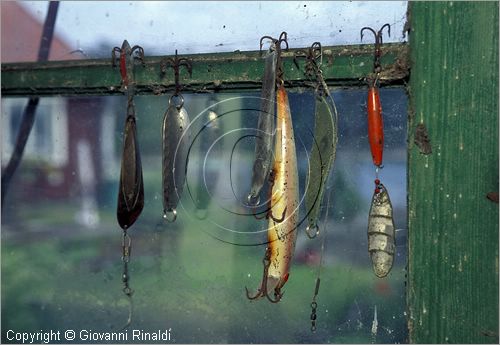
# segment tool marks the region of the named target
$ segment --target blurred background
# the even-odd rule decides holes
[[[322,206],[322,236],[327,236],[318,302],[318,331],[310,333],[310,305],[318,269],[322,237],[310,241],[304,234],[305,223],[300,227],[293,264],[283,300],[275,306],[264,300],[248,302],[244,288],[257,289],[262,275],[266,221],[256,219],[242,203],[250,187],[254,140],[237,140],[256,131],[260,93],[185,95],[185,106],[191,118],[192,147],[190,151],[187,180],[176,223],[166,225],[162,220],[161,153],[161,122],[168,105],[168,96],[136,96],[137,124],[145,187],[145,210],[129,232],[132,239],[131,286],[135,291],[132,329],[150,331],[172,328],[172,341],[184,343],[210,343],[215,342],[326,343],[406,342],[405,291],[406,239],[406,128],[407,98],[403,88],[388,88],[381,90],[385,130],[384,168],[380,175],[391,196],[397,233],[396,263],[387,279],[375,278],[367,251],[367,220],[373,189],[374,170],[368,145],[366,123],[366,89],[332,89],[339,114],[339,141],[334,169],[328,183],[331,204]],[[118,330],[126,321],[129,306],[121,290],[121,230],[116,221],[116,204],[126,105],[124,96],[95,97],[42,97],[23,160],[13,179],[2,210],[2,329],[21,331],[84,329],[102,332]],[[260,36],[288,30],[291,47],[305,47],[319,39],[324,45],[359,44],[359,29],[363,26],[379,27],[387,21],[393,25],[391,42],[403,40],[401,33],[405,20],[406,2],[275,2],[213,3],[61,2],[51,55],[51,60],[104,57],[125,38],[144,47],[146,54],[171,54],[176,49],[186,53],[256,50]],[[47,6],[47,2],[2,2],[2,62],[35,61]],[[314,126],[314,94],[303,90],[289,90],[298,157],[300,186],[303,195]],[[2,98],[2,167],[11,156],[26,98]],[[217,123],[205,127],[211,110],[219,115]],[[207,138],[215,132],[221,140],[207,144]],[[377,333],[371,333],[375,314],[378,324]],[[283,20],[276,20],[276,13],[282,13]],[[323,217],[328,206],[328,219]]]

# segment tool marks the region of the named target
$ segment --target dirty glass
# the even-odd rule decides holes
[[[324,46],[350,44],[360,44],[359,29],[365,25],[377,29],[386,23],[392,24],[391,37],[384,36],[384,42],[401,42],[406,40],[402,33],[406,18],[406,1],[365,2],[355,1],[241,1],[220,2],[216,1],[177,1],[173,2],[153,1],[64,1],[60,3],[55,32],[55,46],[50,57],[51,61],[78,58],[108,57],[111,46],[120,46],[125,38],[132,44],[140,44],[148,55],[173,55],[176,49],[182,54],[258,50],[260,37],[264,35],[278,36],[280,32],[287,31],[291,48],[306,47],[319,40]],[[23,61],[34,61],[39,44],[39,35],[34,35],[36,25],[44,22],[48,6],[46,1],[28,1],[19,3],[24,12],[14,11],[12,4],[2,4],[3,21],[8,21],[10,13],[15,13],[18,18],[30,17],[28,21],[33,27],[29,30],[18,29],[9,32],[9,27],[2,27],[3,32],[16,36],[17,40],[2,40],[2,61],[19,50],[32,51],[31,59]],[[373,43],[373,37],[366,37],[366,43]]]
[[[138,136],[143,165],[145,196],[144,211],[129,232],[132,240],[132,254],[129,269],[134,306],[132,324],[125,333],[129,338],[114,342],[154,342],[132,336],[168,332],[171,342],[190,343],[228,342],[233,343],[367,343],[371,342],[394,343],[407,341],[404,292],[406,249],[406,130],[407,97],[403,89],[386,87],[380,92],[384,111],[385,137],[384,166],[380,175],[392,198],[397,236],[396,260],[390,275],[382,280],[374,276],[367,250],[367,221],[373,187],[374,172],[367,139],[366,122],[366,90],[337,90],[333,93],[339,112],[339,137],[337,159],[328,186],[332,202],[322,205],[322,215],[329,208],[328,218],[323,221],[326,238],[317,313],[317,332],[310,332],[311,301],[320,257],[321,237],[313,240],[307,238],[301,225],[289,280],[281,303],[271,304],[266,300],[248,301],[245,296],[245,286],[254,291],[260,282],[265,248],[258,230],[265,229],[266,220],[257,220],[238,200],[244,199],[250,187],[253,147],[251,134],[257,123],[258,93],[197,95],[185,95],[185,106],[193,122],[187,181],[176,223],[166,223],[162,220],[161,157],[161,122],[169,96],[136,96]],[[79,343],[102,342],[103,332],[117,332],[126,322],[129,306],[122,290],[121,231],[116,220],[116,204],[126,100],[123,96],[103,97],[42,97],[33,135],[7,195],[8,201],[2,209],[2,342],[12,342],[5,332],[61,332],[61,343],[67,330],[74,330]],[[292,90],[290,100],[298,154],[300,194],[303,194],[314,125],[312,92]],[[23,98],[3,98],[2,103],[2,130],[17,130],[19,106],[27,101]],[[208,145],[194,134],[215,129],[205,127],[208,110],[219,113],[219,139]],[[2,164],[9,158],[11,138],[2,135]],[[204,195],[206,210],[197,210],[193,201],[197,195]]]

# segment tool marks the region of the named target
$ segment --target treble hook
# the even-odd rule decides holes
[[[283,210],[281,217],[279,218],[274,217],[272,211],[272,207],[271,202],[272,198],[271,193],[268,200],[267,199],[266,207],[265,211],[261,212],[258,213],[261,214],[265,214],[261,217],[259,216],[254,212],[253,214],[255,218],[259,220],[263,219],[267,219],[271,218],[275,223],[280,223],[284,221],[286,213],[287,207]],[[274,185],[275,180],[274,175],[275,173],[273,169],[272,169],[269,174],[268,180],[269,186],[269,191],[272,192],[272,189]],[[249,194],[248,199],[250,203],[254,194]],[[257,203],[254,205],[258,205],[258,201]]]
[[[161,74],[164,75],[168,67],[170,67],[174,70],[175,84],[175,88],[176,86],[175,92],[173,96],[179,96],[182,87],[179,80],[180,78],[180,74],[179,72],[180,66],[185,66],[188,71],[190,77],[192,77],[192,65],[191,60],[183,57],[179,59],[177,50],[175,50],[175,58],[165,58],[160,62],[160,66]]]
[[[276,81],[277,85],[281,85],[284,83],[282,78],[284,74],[283,65],[281,55],[282,51],[281,44],[285,42],[285,51],[289,51],[289,47],[287,38],[287,34],[284,30],[277,39],[270,36],[262,36],[260,40],[260,47],[259,51],[262,56],[263,39],[267,39],[272,41],[276,48],[277,58]]]
[[[382,26],[378,32],[377,32],[373,29],[369,27],[363,27],[360,32],[361,40],[362,42],[363,36],[363,32],[364,30],[368,30],[372,32],[374,34],[375,38],[375,42],[374,63],[374,67],[373,72],[377,74],[381,72],[381,66],[380,62],[381,52],[381,46],[383,42],[382,33],[383,30],[386,26],[388,29],[388,35],[390,38],[390,28],[391,28],[389,23],[387,23]]]
[[[314,42],[306,51],[302,50],[299,50],[295,52],[293,61],[297,68],[300,69],[298,62],[298,58],[306,58],[305,72],[304,72],[307,77],[312,77],[316,75],[320,71],[319,67],[321,64],[321,60],[319,66],[315,60],[322,58],[322,47],[320,42]]]
[[[322,95],[326,93],[327,86],[324,82],[321,69],[323,55],[322,54],[322,47],[320,42],[315,42],[306,50],[308,51],[300,50],[296,51],[294,58],[294,63],[297,69],[301,69],[298,63],[298,58],[305,58],[306,60],[305,66],[304,75],[310,79],[315,77],[317,82],[315,88],[315,93]],[[319,65],[317,60],[319,59]]]
[[[261,286],[258,290],[255,296],[250,296],[250,293],[247,287],[245,287],[246,293],[246,297],[251,300],[256,299],[260,297],[265,297],[272,303],[278,303],[281,299],[284,294],[280,292],[280,288],[276,287],[274,293],[275,300],[269,296],[267,286],[267,279],[268,271],[271,263],[270,259],[271,253],[270,247],[266,248],[266,252],[265,256],[263,260],[264,269]],[[279,286],[279,282],[278,284],[277,286]]]
[[[144,50],[140,45],[136,45],[131,48],[127,40],[124,41],[121,47],[114,47],[111,52],[112,66],[116,68],[118,59],[120,62],[120,71],[122,80],[122,84],[125,89],[134,82],[132,77],[134,61],[139,59],[144,67],[145,65],[144,56]]]

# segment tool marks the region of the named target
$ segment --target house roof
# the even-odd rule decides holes
[[[12,62],[33,62],[37,60],[43,25],[17,1],[0,1],[1,23],[1,63]],[[69,54],[72,50],[68,44],[55,33],[52,42],[49,56],[49,60],[60,60],[77,59],[81,57],[74,54]]]

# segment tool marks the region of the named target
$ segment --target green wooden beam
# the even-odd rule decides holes
[[[498,343],[498,314],[499,310],[498,267],[498,205],[485,196],[490,192],[498,192],[498,96],[499,75],[498,70],[498,2],[410,2],[411,29],[410,46],[412,71],[410,81],[409,164],[409,252],[408,295],[410,342],[415,343]],[[426,129],[432,150],[430,154],[420,153],[428,150],[424,136],[416,135],[417,125],[419,130]]]
[[[111,68],[111,59],[57,61],[42,63],[24,63],[2,64],[1,86],[3,96],[47,95],[89,95],[120,94],[120,76],[117,68]],[[264,65],[258,51],[253,52],[241,52],[191,55],[183,56],[192,59],[193,70],[191,79],[184,69],[181,69],[181,80],[186,92],[209,92],[215,90],[222,91],[260,89]],[[323,47],[323,74],[330,86],[353,86],[365,85],[363,78],[371,72],[373,59],[373,45]],[[160,62],[163,57],[145,57],[145,68],[138,64],[136,70],[137,91],[141,94],[160,94],[174,90],[173,73],[170,69],[163,77],[160,72]],[[401,84],[408,77],[407,44],[386,44],[383,48],[382,62],[384,70],[381,81],[386,84]],[[295,49],[283,53],[283,58],[286,80],[289,87],[297,87],[304,86],[306,81],[302,71],[304,59],[300,59],[299,63],[301,70],[297,69],[293,61]]]

